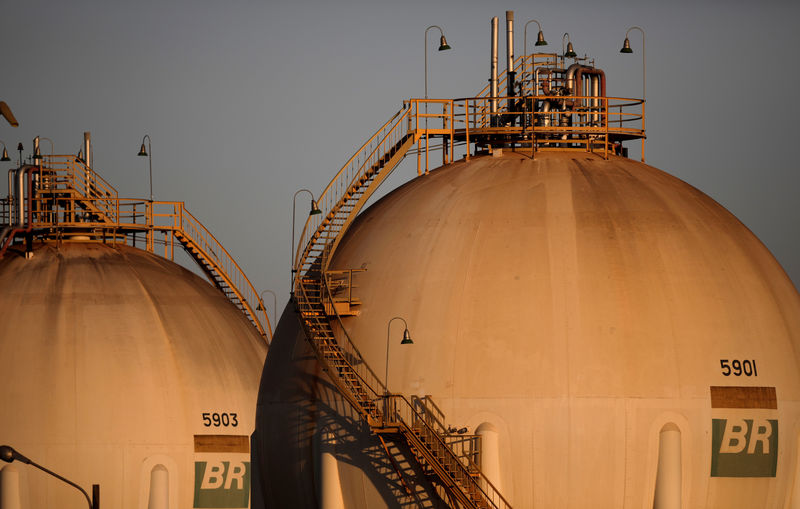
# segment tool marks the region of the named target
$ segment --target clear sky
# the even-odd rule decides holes
[[[429,40],[429,96],[434,97],[471,97],[488,82],[490,18],[515,10],[518,55],[525,21],[535,18],[541,21],[549,51],[560,51],[562,33],[569,32],[577,53],[593,55],[608,77],[608,95],[640,97],[642,88],[641,36],[632,31],[633,56],[618,53],[627,28],[637,24],[646,30],[648,163],[691,183],[727,207],[766,244],[796,283],[800,283],[800,212],[798,158],[800,102],[795,94],[800,72],[790,59],[800,47],[800,2],[779,1],[669,2],[647,0],[527,2],[445,1],[295,1],[282,3],[258,1],[63,1],[8,0],[0,11],[1,99],[8,103],[21,125],[16,130],[0,122],[0,136],[16,159],[16,144],[21,140],[28,154],[36,134],[53,140],[56,153],[77,153],[84,131],[92,131],[96,170],[127,197],[148,197],[147,159],[136,157],[144,133],[152,137],[154,199],[182,200],[235,257],[257,287],[277,291],[281,304],[288,297],[292,194],[303,186],[318,194],[350,155],[411,96],[423,96],[424,30],[433,23],[442,26],[453,51],[438,53],[433,30]],[[415,176],[415,164],[401,166],[387,183],[393,186]],[[309,206],[303,194],[298,201],[298,217],[303,218]],[[536,32],[531,23],[528,34],[531,48]],[[506,47],[500,44],[502,69]]]

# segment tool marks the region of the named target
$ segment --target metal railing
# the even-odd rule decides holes
[[[207,273],[210,268],[222,281],[211,281],[219,288],[232,294],[226,296],[245,313],[267,342],[271,340],[272,330],[266,310],[257,291],[232,256],[201,222],[186,209],[184,202],[172,201],[155,201],[119,198],[116,190],[95,172],[71,155],[46,155],[32,176],[33,195],[24,201],[25,215],[30,209],[30,226],[37,236],[53,236],[59,240],[71,235],[94,236],[99,240],[135,246],[139,235],[145,235],[146,250],[155,253],[155,233],[163,234],[164,257],[174,261],[174,245],[176,240]],[[9,220],[8,199],[2,208],[3,218],[7,224]],[[208,263],[208,268],[202,266],[201,259]]]
[[[448,443],[443,435],[432,426],[428,422],[402,394],[391,394],[384,397],[391,402],[387,405],[388,411],[385,417],[388,426],[399,425],[408,434],[416,436],[428,443],[428,448],[433,451],[438,452],[438,461],[453,481],[459,485],[468,498],[473,493],[480,493],[482,499],[490,503],[495,508],[512,508],[508,502],[474,462],[472,454],[458,454],[451,445],[457,442]]]
[[[454,486],[468,500],[474,502],[472,495],[478,495],[496,509],[512,507],[479,468],[479,443],[477,437],[452,436],[447,431],[440,418],[432,419],[433,412],[419,410],[402,395],[389,393],[383,383],[365,361],[344,327],[340,328],[344,334],[334,340],[340,353],[340,359],[346,369],[355,374],[363,394],[354,394],[341,375],[341,370],[329,365],[324,353],[320,349],[318,335],[330,322],[320,303],[326,298],[332,299],[326,278],[314,281],[301,276],[298,280],[297,294],[302,323],[318,358],[332,376],[341,393],[370,421],[373,427],[388,429],[397,428],[410,442],[417,441],[417,445],[430,453],[425,459],[447,487]]]
[[[308,268],[308,261],[316,257],[311,255],[310,251],[314,245],[314,240],[328,228],[338,209],[342,205],[345,194],[356,188],[359,180],[369,178],[368,173],[381,163],[380,159],[393,147],[408,134],[407,118],[411,109],[405,104],[403,108],[395,114],[365,142],[341,168],[316,200],[322,214],[309,216],[301,233],[293,261],[293,269],[296,287],[299,276]],[[327,255],[331,253],[317,253],[317,255]]]

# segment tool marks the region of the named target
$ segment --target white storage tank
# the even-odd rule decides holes
[[[399,187],[363,212],[343,237],[329,268],[360,269],[352,289],[361,303],[359,316],[344,317],[342,323],[366,362],[382,380],[387,370],[389,390],[409,397],[431,395],[452,428],[482,436],[482,470],[514,508],[800,508],[797,450],[800,416],[800,295],[765,246],[728,211],[697,189],[651,166],[621,157],[575,152],[506,151],[502,154],[455,161]],[[254,459],[261,467],[259,493],[267,507],[434,507],[445,504],[401,441],[382,443],[340,394],[309,347],[294,306],[288,306],[280,320],[262,373]],[[402,324],[393,324],[387,369],[387,325],[396,315],[406,319],[414,344],[401,346]]]
[[[88,489],[99,483],[102,507],[128,508],[249,507],[251,469],[249,455],[259,371],[266,353],[265,341],[240,311],[207,282],[171,261],[132,247],[89,242],[37,245],[30,260],[10,250],[0,262],[0,356],[3,368],[0,395],[0,443],[10,445],[23,455]],[[86,508],[86,500],[73,488],[24,463],[0,464],[1,509],[24,509],[40,507]]]

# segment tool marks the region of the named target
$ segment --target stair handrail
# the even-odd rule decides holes
[[[498,509],[512,507],[480,469],[468,456],[463,456],[467,463],[460,458],[442,436],[446,431],[443,426],[441,431],[436,430],[421,413],[417,411],[403,394],[390,394],[386,387],[367,363],[354,343],[346,329],[341,322],[341,318],[334,308],[335,317],[341,325],[340,329],[343,333],[344,349],[339,338],[334,338],[336,344],[357,361],[355,363],[346,358],[344,360],[353,371],[366,391],[373,394],[375,399],[392,399],[396,401],[401,401],[401,405],[414,420],[422,424],[446,451],[454,465],[457,464],[461,474],[458,479],[450,479],[458,482],[466,489],[466,485],[471,483],[483,494],[485,499]],[[307,295],[305,285],[301,278],[299,292],[295,293],[306,301],[303,303],[310,307],[311,301]],[[412,427],[404,420],[396,405],[388,408],[395,408],[396,413],[400,418],[398,422],[408,428],[410,433]],[[326,281],[324,277],[319,281],[328,299],[332,297]],[[305,326],[305,318],[321,322],[322,316],[315,315],[306,317],[302,315],[301,306],[301,322]],[[320,360],[324,363],[324,355],[318,351],[312,340],[312,347]],[[331,378],[338,379],[338,375],[335,369],[328,369]],[[478,476],[488,489],[484,489],[474,476]],[[361,414],[369,414],[364,408],[356,408]],[[356,399],[353,393],[348,399],[352,402]],[[382,392],[378,392],[373,384],[377,385]],[[376,406],[376,413],[371,417],[379,417]],[[354,364],[365,368],[359,370]],[[334,380],[337,386],[341,388],[341,384]],[[365,372],[373,382],[367,379]],[[383,424],[392,424],[391,420]],[[321,304],[323,296],[319,297]],[[384,415],[384,420],[389,417]]]
[[[212,253],[213,257],[205,256],[218,267],[220,276],[227,280],[232,291],[236,293],[239,300],[253,319],[252,321],[269,346],[271,339],[272,331],[266,309],[257,291],[233,257],[205,226],[187,210],[182,202],[180,202],[180,213],[178,217],[178,226],[183,233],[203,250]],[[197,242],[197,236],[191,236],[186,227],[187,225],[202,237],[202,244]],[[259,307],[263,316],[263,323],[257,312]],[[258,304],[254,310],[252,303]]]
[[[493,507],[499,509],[512,507],[493,484],[474,463],[468,460],[472,473],[444,440],[441,435],[430,426],[425,419],[402,394],[392,394],[387,397],[397,401],[401,401],[401,405],[394,404],[389,407],[394,408],[399,422],[407,429],[409,433],[413,433],[414,423],[418,422],[426,428],[450,457],[450,464],[460,466],[461,478],[476,487],[484,496],[487,501],[491,503]],[[414,420],[411,424],[399,413],[399,407],[406,409]],[[466,484],[458,479],[453,479],[466,488]],[[489,492],[482,487],[482,482],[488,488]],[[481,482],[476,481],[475,477],[479,478]]]
[[[116,189],[91,168],[73,155],[51,155],[42,155],[38,171],[40,180],[43,190],[52,191],[72,189],[83,197],[85,201],[90,202],[112,222],[117,222],[115,202],[118,198],[118,193]],[[59,177],[60,172],[64,173],[64,178]],[[45,179],[54,179],[46,183]],[[66,185],[62,188],[59,184]]]
[[[304,225],[297,246],[293,246],[295,253],[293,260],[293,267],[296,287],[298,277],[302,275],[304,265],[309,257],[309,253],[314,236],[323,231],[328,225],[329,217],[339,208],[341,199],[351,188],[356,179],[361,177],[366,169],[371,167],[370,163],[387,137],[393,134],[398,125],[405,125],[404,121],[411,110],[410,105],[404,102],[403,107],[379,128],[346,162],[316,199],[317,204],[323,214],[309,216]]]

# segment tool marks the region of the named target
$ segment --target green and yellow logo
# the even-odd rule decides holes
[[[778,447],[778,436],[777,403],[774,387],[711,387],[712,401],[712,440],[711,477],[775,477],[777,469]]]
[[[250,463],[241,461],[195,461],[195,475],[194,508],[247,508],[249,503],[250,481]]]
[[[195,435],[195,451],[194,508],[211,508],[215,509],[240,508],[249,508],[251,469],[249,458],[249,437],[234,435]]]

